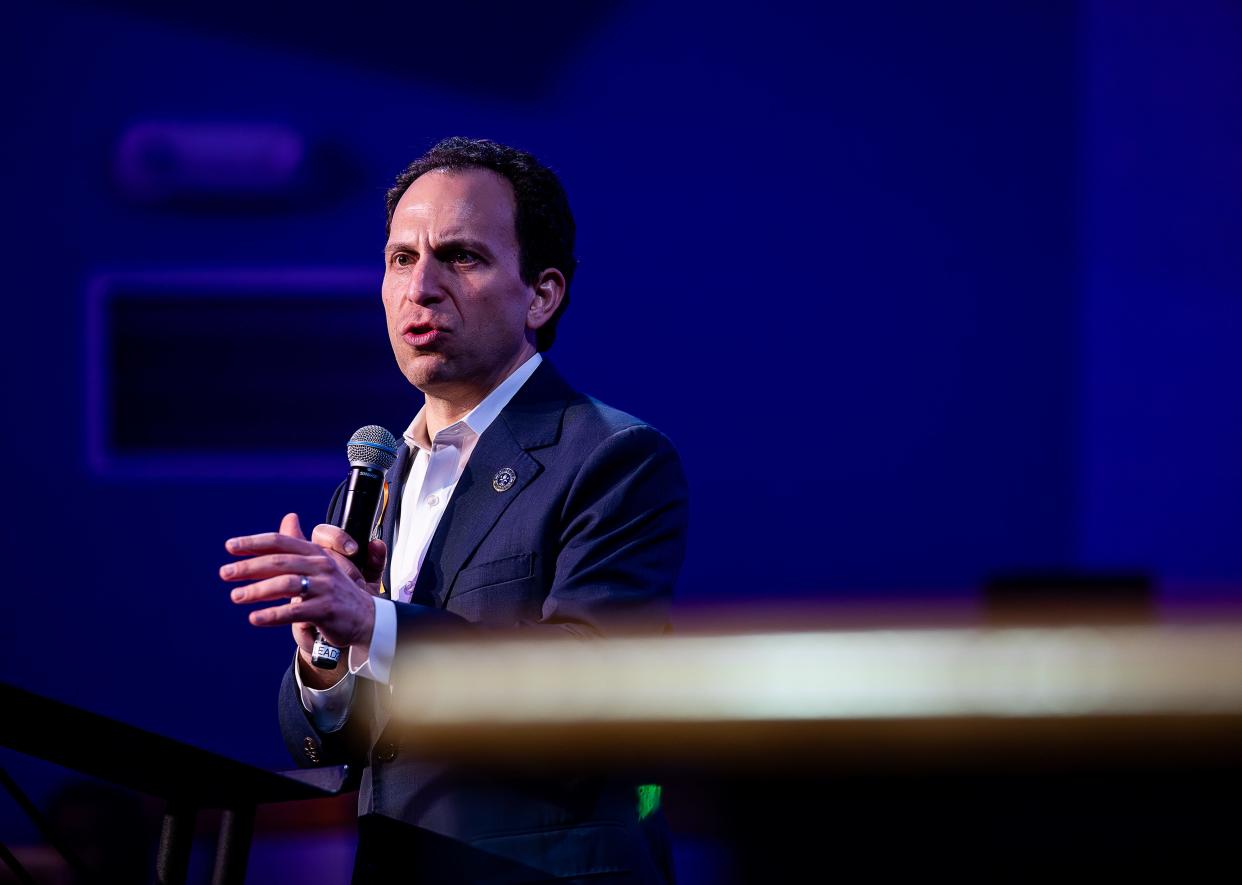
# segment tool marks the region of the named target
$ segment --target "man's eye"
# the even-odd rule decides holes
[[[394,266],[403,267],[409,266],[410,262],[410,256],[405,253],[397,253],[392,256],[392,262]]]
[[[450,260],[456,264],[472,264],[478,262],[478,256],[474,253],[467,250],[460,249],[455,251],[450,255]]]

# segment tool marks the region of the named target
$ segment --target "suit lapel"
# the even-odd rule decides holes
[[[413,601],[443,607],[448,603],[458,573],[506,510],[544,468],[528,451],[552,444],[559,436],[561,418],[571,391],[549,363],[545,360],[480,437],[431,541],[415,587]],[[507,484],[508,475],[500,474],[507,469],[513,473],[511,484]]]
[[[428,603],[442,608],[446,603],[460,569],[505,511],[543,468],[516,442],[504,423],[496,420],[480,438],[452,495],[445,513],[430,544],[415,589],[415,600],[434,600]],[[506,467],[516,478],[506,490],[498,491],[492,479]]]

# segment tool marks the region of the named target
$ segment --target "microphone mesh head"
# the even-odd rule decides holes
[[[347,454],[351,466],[365,466],[376,467],[386,472],[395,460],[397,452],[397,440],[389,431],[379,425],[369,425],[358,429],[349,440]]]

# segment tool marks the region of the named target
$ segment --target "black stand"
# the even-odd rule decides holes
[[[0,745],[165,800],[166,806],[156,864],[158,884],[185,883],[197,814],[203,809],[223,809],[212,881],[213,885],[243,885],[256,809],[259,804],[336,796],[350,785],[347,766],[279,772],[270,772],[40,696],[0,682],[0,708],[6,711],[6,727],[0,730]],[[7,776],[1,783],[33,818],[47,840],[75,866],[75,859],[59,845],[31,804]],[[89,735],[89,752],[83,752],[83,735]]]

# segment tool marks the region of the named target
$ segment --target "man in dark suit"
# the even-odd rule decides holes
[[[643,817],[634,783],[555,772],[504,774],[431,765],[403,750],[401,729],[387,713],[404,654],[421,641],[443,635],[511,631],[579,637],[661,632],[686,539],[686,485],[676,453],[665,437],[650,426],[573,391],[541,356],[551,345],[574,272],[574,224],[557,177],[528,154],[491,142],[449,138],[411,165],[389,193],[383,297],[391,346],[404,375],[426,395],[388,477],[388,502],[362,572],[346,558],[357,549],[339,528],[340,489],[323,524],[306,540],[293,513],[285,517],[279,532],[230,539],[225,548],[240,559],[224,567],[222,578],[244,583],[232,592],[236,603],[289,601],[250,613],[255,625],[292,624],[299,651],[281,686],[280,719],[286,742],[301,765],[352,763],[365,767],[359,794],[360,838],[355,880],[527,882],[590,877],[590,881],[661,882],[669,876],[659,817]],[[344,651],[341,672],[318,670],[308,663],[315,629]]]

